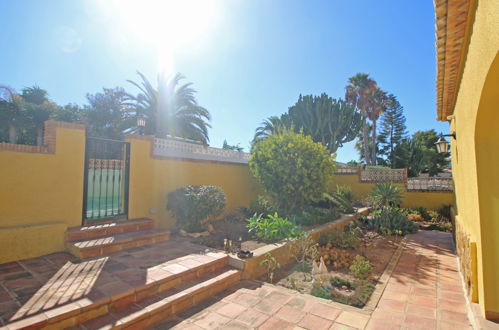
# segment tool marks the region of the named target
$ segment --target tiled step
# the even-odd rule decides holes
[[[161,242],[168,240],[170,236],[170,232],[168,231],[155,229],[145,229],[147,230],[132,231],[118,234],[86,240],[71,241],[67,242],[68,250],[74,255],[80,258],[86,258],[105,255],[116,252],[128,249]]]
[[[229,285],[238,281],[240,277],[240,272],[236,270],[227,270],[228,256],[222,253],[209,252],[205,254],[192,254],[171,260],[145,270],[147,277],[142,279],[135,286],[114,287],[109,291],[90,292],[87,296],[14,322],[7,324],[7,329],[63,329],[78,326],[88,321],[113,312],[114,317],[125,317],[121,313],[126,312],[129,305],[132,311],[137,303],[145,304],[151,301],[157,302],[163,299],[174,296],[170,309],[177,311],[198,302],[204,297],[208,297],[213,293],[221,291]],[[155,310],[148,318],[159,311]]]
[[[143,329],[154,325],[174,314],[198,304],[204,300],[226,289],[241,280],[241,271],[227,267],[224,268],[214,273],[207,274],[199,278],[161,293],[116,309],[112,309],[109,313],[88,321],[80,325],[81,329],[91,330],[96,329],[121,329],[131,327],[135,329]]]
[[[69,228],[67,232],[67,241],[86,240],[108,236],[127,232],[154,228],[154,223],[152,219],[144,218],[125,220],[114,221],[110,221],[89,226],[73,227]]]

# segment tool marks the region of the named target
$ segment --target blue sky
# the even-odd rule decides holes
[[[160,69],[183,73],[198,92],[198,101],[211,112],[213,118],[210,133],[211,146],[220,147],[224,139],[247,148],[257,126],[267,117],[281,114],[296,102],[299,94],[318,94],[325,92],[333,97],[343,97],[347,78],[359,72],[369,72],[383,89],[396,95],[403,106],[409,131],[434,128],[438,131],[448,131],[448,124],[435,121],[435,39],[433,2],[429,0],[412,1],[332,0],[325,1],[259,0],[208,0],[198,3],[194,0],[182,4],[152,0],[123,5],[119,0],[60,1],[52,0],[43,1],[5,0],[0,2],[0,84],[7,84],[17,89],[35,84],[49,91],[50,97],[59,104],[74,103],[84,105],[86,93],[95,93],[106,87],[122,86],[131,92],[136,92],[126,79],[137,79],[137,69],[153,80]],[[358,158],[351,143],[338,151],[337,160],[345,161]]]

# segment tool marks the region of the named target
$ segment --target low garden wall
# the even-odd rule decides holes
[[[294,256],[290,253],[290,249],[293,243],[293,240],[278,243],[265,245],[253,251],[253,257],[246,259],[240,259],[235,254],[231,254],[229,260],[229,264],[234,267],[242,270],[242,277],[245,279],[255,279],[260,277],[266,273],[265,267],[259,264],[266,258],[265,254],[270,253],[280,263],[281,267],[290,264],[295,261]],[[362,208],[355,214],[344,215],[339,219],[315,228],[308,232],[308,236],[315,241],[318,241],[319,236],[330,231],[334,228],[342,227],[355,220],[361,215],[367,215],[369,211],[369,208]]]
[[[428,209],[435,210],[445,205],[454,205],[454,193],[449,184],[452,180],[450,179],[442,180],[446,183],[439,185],[430,185],[420,182],[432,182],[431,178],[424,180],[419,178],[417,184],[412,183],[413,180],[407,178],[402,181],[394,181],[394,183],[403,189],[403,196],[402,207],[410,208],[423,207]],[[331,189],[336,185],[342,185],[349,186],[358,200],[366,198],[371,192],[376,181],[373,178],[367,181],[363,181],[359,170],[355,171],[351,170],[349,171],[341,171],[336,173],[333,178]],[[383,182],[391,180],[378,179],[377,182]],[[414,186],[415,190],[410,188]],[[398,173],[395,174],[399,177]],[[408,181],[410,184],[408,187]]]
[[[148,217],[154,219],[159,228],[169,229],[175,227],[175,221],[166,209],[166,197],[169,192],[188,185],[212,185],[219,186],[225,193],[227,197],[226,213],[247,205],[257,197],[260,190],[256,182],[250,174],[247,163],[248,158],[246,153],[207,147],[196,144],[173,140],[157,139],[148,136],[128,135],[125,139],[131,143],[130,175],[129,218]]]
[[[32,146],[0,143],[0,170],[2,174],[0,185],[0,263],[37,256],[48,253],[64,250],[64,236],[67,227],[81,225],[82,215],[83,185],[85,139],[85,127],[81,125],[48,121],[45,124],[45,140],[43,146]]]

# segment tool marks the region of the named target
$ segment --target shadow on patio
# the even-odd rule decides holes
[[[169,241],[149,246],[136,248],[102,257],[80,260],[67,253],[57,253],[0,265],[0,318],[4,325],[34,315],[44,313],[49,319],[55,308],[63,306],[67,310],[84,307],[130,291],[163,278],[185,271],[196,266],[202,265],[206,252],[206,248],[187,242],[173,239]]]

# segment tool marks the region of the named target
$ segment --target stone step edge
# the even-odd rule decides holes
[[[167,240],[171,237],[171,231],[162,230],[158,230],[157,232],[142,234],[144,235],[140,235],[141,231],[135,231],[139,235],[134,236],[118,241],[85,247],[79,247],[74,244],[81,241],[76,241],[66,242],[69,251],[74,255],[80,258],[87,258],[95,256],[104,255],[128,249],[146,245],[149,245]],[[104,251],[105,248],[115,247],[123,245],[129,245],[134,242],[138,243],[145,240],[151,240],[153,241],[143,242],[145,244],[137,244],[120,249],[109,251]],[[86,252],[94,250],[98,250],[99,252],[94,254],[86,255]],[[159,240],[155,240],[158,238],[163,238]]]
[[[204,300],[228,288],[241,280],[241,271],[234,269],[227,269],[224,273],[192,286],[180,292],[148,305],[137,303],[139,310],[116,320],[112,325],[112,329],[120,329],[132,326],[137,329],[142,329],[152,326],[173,315],[193,306],[198,304]],[[86,330],[88,328],[83,325]]]
[[[126,231],[140,230],[145,229],[140,227],[145,225],[152,228],[154,227],[154,220],[147,218],[137,218],[139,219],[126,220],[128,221],[109,222],[109,224],[116,223],[116,225],[91,228],[93,226],[88,226],[89,228],[84,230],[80,230],[86,226],[78,227],[71,227],[67,229],[66,236],[66,241],[73,241],[93,238],[102,237],[125,232],[124,229],[131,229]]]
[[[39,329],[47,327],[55,329],[60,329],[73,326],[108,313],[110,309],[122,307],[130,303],[141,300],[155,294],[165,291],[183,283],[202,276],[204,274],[217,271],[217,270],[227,266],[228,256],[216,259],[188,269],[182,272],[168,276],[126,291],[111,297],[107,297],[95,302],[85,298],[61,306],[26,318],[21,320],[6,324],[6,329]]]

